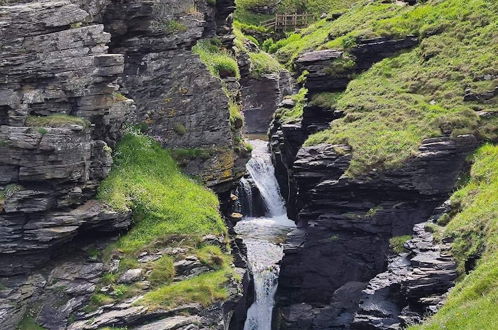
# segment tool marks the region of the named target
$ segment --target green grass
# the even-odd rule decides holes
[[[118,144],[115,152],[114,163],[111,173],[101,184],[98,195],[98,199],[104,202],[117,211],[124,212],[133,210],[133,228],[125,235],[112,247],[126,254],[134,254],[173,235],[203,235],[207,234],[224,235],[227,231],[218,210],[219,203],[215,194],[181,173],[171,155],[157,143],[147,137],[134,132],[128,132]]]
[[[404,244],[413,237],[410,236],[412,235],[402,235],[404,236],[399,236],[393,237],[389,240],[389,244],[392,251],[398,254],[405,252],[406,252],[406,249],[404,248]]]
[[[485,145],[476,152],[469,182],[451,196],[452,203],[459,211],[451,219],[446,227],[442,228],[442,236],[454,239],[452,246],[452,252],[456,258],[461,278],[457,285],[451,290],[447,300],[442,309],[421,325],[410,327],[411,330],[420,329],[444,329],[453,330],[494,329],[498,323],[498,314],[496,308],[498,301],[498,165],[498,146]],[[474,258],[478,258],[475,269],[471,271],[464,266]]]
[[[290,109],[282,108],[278,109],[275,114],[275,118],[276,118],[285,123],[288,123],[298,121],[302,118],[305,104],[307,100],[306,96],[309,91],[305,88],[301,88],[298,93],[291,97],[295,103],[294,107]]]
[[[288,38],[278,41],[274,46],[270,46],[270,52],[274,52],[281,61],[291,64],[292,60],[299,56],[303,52],[312,50],[330,48],[343,48],[343,41],[347,35],[349,39],[353,36],[362,35],[368,37],[377,35],[373,30],[373,23],[383,19],[389,18],[401,12],[410,10],[393,4],[388,4],[377,2],[361,1],[356,4],[342,16],[335,20],[327,20],[323,19],[297,33],[290,34]],[[338,38],[343,38],[335,44],[331,43]]]
[[[342,95],[342,93],[334,93],[325,92],[313,95],[311,102],[310,101],[311,104],[322,108],[333,109],[336,107],[339,100]]]
[[[173,258],[169,256],[162,256],[160,259],[154,262],[153,270],[151,272],[148,278],[150,282],[154,285],[158,285],[170,283],[173,279],[175,275],[175,271],[174,262]]]
[[[53,114],[55,115],[43,116],[28,116],[26,120],[25,125],[31,127],[54,127],[54,128],[67,126],[68,125],[79,125],[85,127],[89,127],[90,123],[86,119],[78,117],[71,116],[63,114]]]
[[[45,330],[45,328],[39,325],[33,317],[29,315],[25,314],[18,325],[17,324],[16,330]]]
[[[265,52],[253,53],[255,52],[250,52],[249,55],[252,64],[251,69],[251,74],[255,77],[260,77],[265,74],[277,73],[283,70],[283,66],[272,56]]]
[[[239,78],[240,74],[237,62],[234,57],[221,47],[219,40],[215,39],[202,39],[192,49],[194,53],[198,54],[201,60],[209,70],[213,76],[220,78],[231,77]]]
[[[498,140],[498,119],[480,120],[475,112],[481,110],[498,112],[497,98],[481,102],[464,100],[465,89],[469,89],[476,93],[494,90],[498,83],[496,79],[484,79],[485,75],[492,77],[498,75],[498,41],[497,5],[489,0],[448,0],[421,5],[430,9],[421,11],[418,7],[405,8],[399,17],[389,19],[387,24],[383,20],[372,22],[372,30],[398,32],[398,26],[405,27],[405,17],[410,17],[410,12],[416,12],[417,22],[404,30],[421,36],[422,40],[419,47],[382,61],[350,83],[346,91],[337,103],[337,108],[346,114],[345,118],[335,121],[330,129],[310,136],[305,145],[311,145],[320,143],[347,144],[353,148],[353,158],[347,174],[355,176],[373,169],[385,169],[399,166],[416,153],[420,144],[424,138],[446,135],[455,136],[471,132],[484,140],[494,141]],[[452,20],[455,12],[461,13],[459,18],[443,29],[438,22],[447,18]],[[428,36],[423,34],[431,26],[439,26],[439,34]],[[438,21],[431,22],[436,15]]]
[[[196,302],[206,307],[216,302],[228,298],[228,292],[224,285],[229,281],[230,271],[222,270],[212,272],[208,272],[193,278],[161,287],[146,294],[137,304],[144,305],[152,309],[167,308],[173,308],[187,303]]]
[[[200,261],[204,264],[208,266],[213,269],[221,269],[224,265],[228,265],[232,263],[232,259],[231,256],[227,255],[222,251],[220,247],[211,245],[207,245],[197,250],[196,254]]]

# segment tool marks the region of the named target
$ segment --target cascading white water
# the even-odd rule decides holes
[[[254,148],[251,159],[247,165],[247,170],[259,191],[268,213],[265,217],[257,218],[246,217],[236,225],[235,230],[243,239],[247,247],[249,266],[254,278],[255,292],[255,301],[248,311],[247,319],[244,328],[246,330],[270,330],[274,303],[274,298],[277,288],[279,269],[278,263],[283,258],[283,249],[278,242],[296,225],[287,218],[284,201],[280,193],[270,156],[267,142],[259,140],[250,141]]]

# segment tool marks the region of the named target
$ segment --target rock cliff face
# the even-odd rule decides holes
[[[355,75],[368,69],[375,63],[398,52],[403,49],[411,48],[417,44],[417,39],[413,37],[408,37],[403,39],[376,38],[357,41],[358,45],[347,52],[332,50],[324,50],[308,52],[303,54],[295,60],[297,75],[305,74],[306,79],[303,85],[308,91],[308,99],[321,92],[343,92]],[[333,120],[341,118],[343,114],[330,106],[314,105],[308,102],[304,107],[302,118],[287,122],[276,117],[271,123],[269,133],[274,163],[277,171],[277,177],[283,193],[288,202],[289,217],[295,218],[297,214],[294,207],[295,189],[295,183],[293,178],[292,169],[297,153],[309,135],[327,128]],[[278,106],[284,108],[292,108],[293,104],[284,102]]]
[[[112,163],[109,146],[120,136],[118,132],[134,106],[131,100],[116,101],[114,97],[117,88],[116,81],[123,71],[123,56],[107,54],[107,45],[111,37],[100,23],[77,28],[78,23],[85,20],[88,14],[77,6],[66,2],[48,2],[0,8],[1,24],[0,72],[2,79],[0,86],[0,109],[1,113],[0,146],[2,176],[1,183],[6,195],[2,203],[0,239],[2,243],[0,262],[1,275],[17,274],[47,260],[47,249],[71,239],[80,231],[88,229],[117,230],[130,224],[126,215],[118,215],[96,202],[88,202],[95,193],[99,183],[107,174]]]
[[[436,207],[446,199],[452,190],[455,180],[463,168],[466,155],[477,146],[476,140],[471,136],[462,136],[454,140],[449,138],[431,139],[424,141],[417,154],[402,168],[381,173],[371,173],[363,177],[349,178],[342,175],[349,165],[350,157],[348,146],[321,145],[303,148],[299,151],[292,171],[297,187],[297,203],[299,229],[292,233],[286,247],[279,282],[279,299],[281,328],[338,329],[349,327],[353,317],[352,311],[338,309],[333,306],[354,305],[359,301],[361,291],[369,280],[385,270],[385,261],[389,251],[388,241],[390,237],[410,234],[414,225],[426,221]],[[376,286],[375,279],[366,290],[365,296]],[[356,323],[361,328],[361,314],[357,314]],[[368,301],[360,305],[369,310]],[[420,228],[416,227],[416,234],[421,235]],[[401,298],[411,300],[410,296]]]
[[[326,128],[335,120],[344,115],[332,106],[307,102],[300,120],[289,121],[274,119],[270,131],[271,147],[282,191],[286,194],[289,216],[297,221],[299,228],[290,235],[282,263],[277,296],[276,327],[283,329],[335,329],[356,328],[361,329],[386,328],[390,325],[397,326],[420,319],[423,314],[432,308],[432,299],[417,291],[417,287],[432,282],[439,274],[437,270],[441,261],[444,282],[441,287],[433,292],[443,292],[450,287],[455,274],[452,261],[437,257],[435,262],[427,261],[427,270],[420,270],[419,258],[427,258],[423,253],[436,254],[437,247],[421,251],[419,244],[429,244],[432,238],[425,235],[420,223],[426,222],[437,206],[447,199],[465,165],[465,157],[477,147],[477,141],[473,136],[445,137],[424,140],[416,155],[395,170],[371,171],[355,178],[345,175],[351,160],[351,150],[348,146],[324,144],[310,147],[301,147],[308,136]],[[403,49],[413,47],[417,42],[416,38],[408,37],[400,40],[381,38],[363,40],[347,52],[330,50],[318,51],[302,54],[295,62],[298,73],[307,73],[307,78],[304,87],[308,89],[308,99],[321,92],[342,92],[355,74],[366,70],[376,62]],[[415,224],[416,238],[413,242],[411,255],[402,260],[391,260],[389,273],[384,273],[389,253],[389,238],[411,234]],[[294,108],[294,103],[284,101],[280,108]],[[407,288],[400,295],[393,295],[399,287]],[[415,284],[408,280],[409,276],[420,283]],[[393,272],[401,276],[395,279],[391,278]],[[378,303],[379,311],[372,307]]]
[[[213,7],[205,1],[162,1],[75,0],[71,1],[20,1],[0,7],[0,277],[0,322],[5,329],[13,329],[32,307],[37,306],[37,322],[50,329],[64,329],[71,319],[85,319],[88,315],[78,310],[87,303],[103,273],[108,271],[100,261],[88,257],[87,247],[102,249],[113,240],[102,236],[97,248],[83,238],[90,231],[94,237],[102,233],[115,233],[130,226],[131,214],[119,214],[94,199],[100,182],[107,176],[112,165],[111,151],[127,125],[137,125],[169,148],[189,148],[208,149],[210,157],[188,167],[190,173],[202,177],[207,185],[221,193],[229,191],[235,180],[243,174],[245,159],[235,152],[235,133],[230,124],[227,98],[218,79],[213,78],[191,49],[198,39],[217,35],[229,48],[232,38],[225,22],[234,8],[232,0],[220,1]],[[153,328],[179,328],[191,324],[214,326],[229,323],[242,289],[234,287],[227,302],[202,311],[198,305],[191,308],[199,313],[195,321],[179,315],[182,311],[152,315],[129,304],[105,309],[94,315],[96,322],[72,326],[76,329],[118,325],[139,325],[172,316]],[[237,81],[228,81],[229,88],[238,94]]]
[[[166,147],[175,148],[192,148],[209,150],[214,157],[186,169],[192,174],[201,176],[208,185],[219,192],[228,190],[233,181],[244,172],[243,161],[239,161],[239,155],[234,152],[235,138],[229,121],[228,98],[223,91],[221,82],[210,74],[205,66],[190,49],[200,38],[219,36],[227,45],[231,46],[230,28],[225,25],[227,17],[233,9],[233,1],[218,2],[215,8],[204,1],[179,1],[175,0],[152,2],[138,0],[124,2],[113,0],[106,9],[103,21],[112,38],[110,46],[112,52],[124,55],[123,93],[136,101],[137,107],[135,122],[140,123],[148,134],[155,137]],[[226,82],[230,89],[237,95],[239,87],[237,81],[228,78]]]

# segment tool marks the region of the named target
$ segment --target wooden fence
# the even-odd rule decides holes
[[[262,22],[262,25],[270,29],[273,29],[277,31],[280,31],[305,27],[312,23],[314,19],[314,16],[310,14],[276,14],[275,18],[267,21]]]

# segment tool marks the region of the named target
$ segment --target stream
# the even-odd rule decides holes
[[[255,300],[248,311],[244,330],[271,330],[271,325],[275,294],[277,289],[279,270],[279,263],[283,256],[283,249],[281,245],[287,235],[295,226],[294,222],[287,218],[284,200],[281,196],[268,149],[268,143],[260,140],[249,141],[253,147],[252,157],[247,166],[247,170],[254,184],[258,189],[265,208],[265,217],[253,217],[253,193],[251,183],[246,178],[241,181],[243,196],[248,207],[244,218],[235,227],[236,232],[244,241],[247,247],[249,266],[254,278]]]

